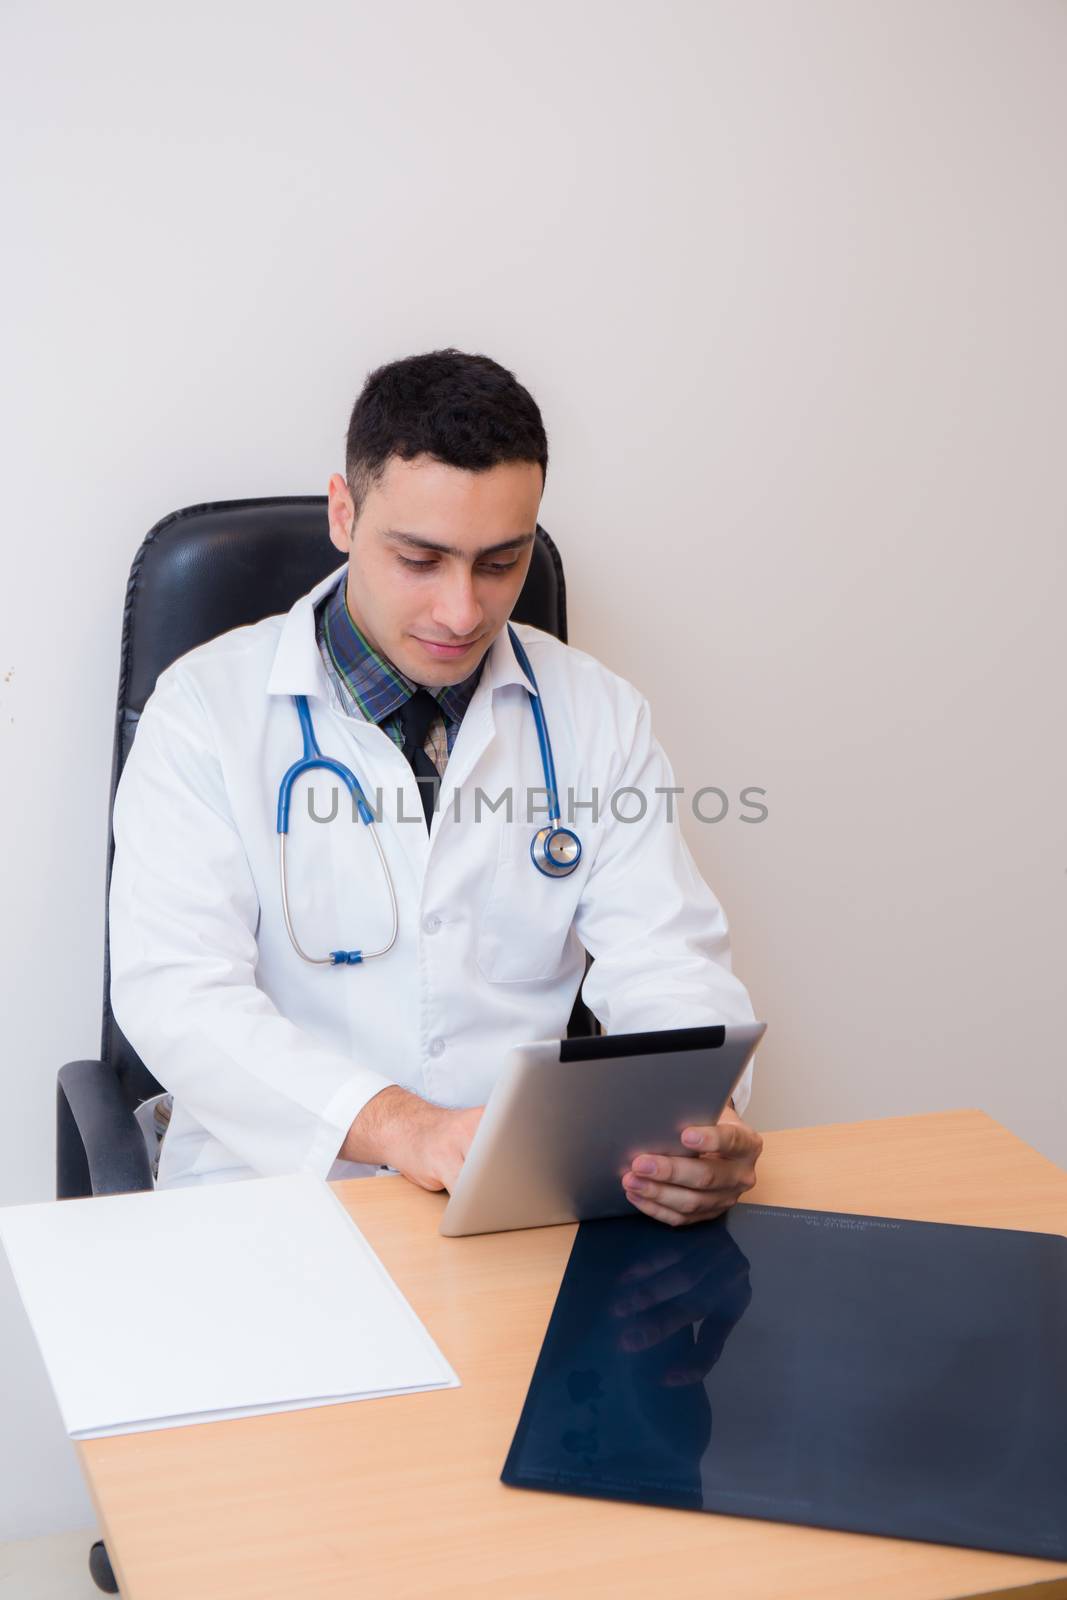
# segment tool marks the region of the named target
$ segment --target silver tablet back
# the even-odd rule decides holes
[[[441,1223],[442,1234],[456,1235],[532,1227],[632,1212],[623,1192],[620,1178],[636,1153],[685,1154],[679,1135],[686,1125],[715,1123],[766,1028],[757,1023],[532,1043],[512,1050],[491,1096]]]

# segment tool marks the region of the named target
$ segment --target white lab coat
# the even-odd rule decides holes
[[[335,1159],[350,1125],[368,1099],[393,1082],[446,1107],[484,1104],[510,1046],[563,1035],[588,950],[595,959],[583,996],[609,1033],[752,1020],[750,997],[730,969],[727,921],[655,790],[675,782],[639,692],[589,656],[530,626],[517,625],[539,685],[553,747],[565,824],[567,790],[586,802],[599,790],[602,814],[576,813],[584,857],[571,876],[550,880],[530,860],[526,789],[541,803],[542,769],[525,680],[505,630],[495,639],[448,762],[429,836],[411,769],[388,734],[341,711],[314,641],[313,604],[342,577],[336,571],[284,614],[230,632],[187,654],[164,672],[144,709],[114,807],[115,858],[110,894],[111,999],[117,1021],[146,1064],[176,1099],[157,1178],[161,1186],[308,1170],[320,1176],[355,1176],[376,1170]],[[281,917],[276,826],[278,781],[303,749],[293,694],[307,694],[321,750],[352,767],[373,805],[381,788],[379,835],[395,881],[400,933],[390,953],[359,966],[311,967],[293,951]],[[373,844],[334,777],[320,773],[294,790],[288,850],[290,901],[297,937],[307,952],[374,947],[388,937],[389,907]],[[606,802],[625,785],[650,797],[644,822],[619,823]],[[510,785],[516,797],[510,822],[503,807],[474,818],[475,789],[495,800]],[[316,823],[308,814],[308,788],[323,819],[340,789],[336,820]],[[740,1110],[748,1099],[748,1075],[734,1097]]]

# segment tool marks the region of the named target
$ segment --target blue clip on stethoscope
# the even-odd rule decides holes
[[[281,901],[287,933],[299,957],[312,964],[339,966],[359,964],[387,953],[395,944],[398,928],[398,911],[395,889],[376,828],[370,829],[389,895],[391,910],[391,931],[387,942],[376,950],[336,950],[321,958],[308,955],[301,946],[293,928],[288,900],[286,848],[293,785],[299,777],[314,770],[332,771],[346,786],[363,824],[372,825],[374,818],[359,781],[351,769],[339,761],[323,755],[317,743],[306,695],[293,696],[303,738],[303,755],[284,774],[279,789],[277,815]],[[583,848],[577,834],[561,825],[555,767],[547,726],[535,678],[527,653],[509,622],[508,631],[515,655],[533,688],[527,691],[535,723],[549,807],[549,821],[532,836],[529,853],[535,867],[544,875],[553,878],[568,876],[579,864]]]

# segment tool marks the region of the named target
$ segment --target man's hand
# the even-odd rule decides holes
[[[634,1206],[650,1216],[676,1227],[715,1217],[730,1208],[756,1181],[755,1167],[763,1146],[762,1138],[729,1107],[724,1110],[717,1125],[685,1128],[681,1135],[683,1143],[695,1153],[691,1156],[676,1157],[643,1153],[636,1155],[622,1180],[625,1194]]]
[[[344,1160],[391,1166],[417,1185],[430,1190],[452,1190],[484,1110],[480,1107],[452,1110],[436,1106],[397,1086],[389,1086],[367,1102],[352,1125],[339,1153]]]

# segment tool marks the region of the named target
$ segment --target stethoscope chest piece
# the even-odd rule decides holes
[[[535,834],[531,842],[530,851],[532,861],[539,871],[550,877],[562,877],[568,875],[576,869],[581,859],[582,847],[577,835],[569,829],[550,823]]]

